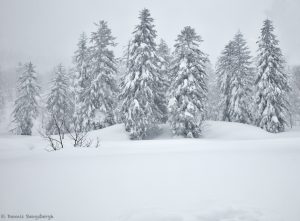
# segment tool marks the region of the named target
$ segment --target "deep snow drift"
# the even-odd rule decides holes
[[[98,137],[102,140],[99,148],[72,148],[70,143],[64,150],[53,152],[44,151],[48,143],[38,136],[29,137],[6,135],[0,135],[0,212],[4,214],[52,214],[56,220],[143,221],[300,221],[300,132],[299,128],[280,134],[270,134],[256,127],[236,123],[216,122],[209,121],[205,123],[203,137],[199,139],[172,138],[167,126],[163,124],[161,135],[154,140],[130,141],[121,124],[97,131],[90,132],[89,136],[94,138]]]

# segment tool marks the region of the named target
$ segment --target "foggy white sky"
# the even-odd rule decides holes
[[[210,55],[210,60],[214,64],[224,46],[240,28],[254,54],[256,50],[256,42],[263,20],[268,17],[273,20],[281,47],[290,65],[300,64],[300,0],[170,0],[59,0],[0,0],[0,66],[4,69],[14,69],[19,61],[24,62],[31,60],[36,65],[38,72],[42,74],[50,72],[54,66],[61,62],[67,66],[71,66],[71,59],[78,40],[79,34],[84,31],[88,34],[95,29],[93,22],[106,19],[118,44],[115,50],[117,56],[120,56],[137,23],[139,11],[145,7],[150,9],[151,14],[154,19],[158,35],[166,40],[169,46],[173,46],[175,39],[183,27],[189,25],[196,29],[197,33],[201,35],[203,39],[202,49]]]

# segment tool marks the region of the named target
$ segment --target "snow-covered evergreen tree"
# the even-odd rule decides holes
[[[292,127],[296,125],[300,125],[300,66],[296,66],[289,70],[289,84],[291,87],[291,91],[289,94],[290,111],[289,109],[290,116],[290,126]]]
[[[275,34],[273,33],[274,29],[272,22],[268,19],[263,22],[263,26],[261,30],[261,35],[258,42],[258,48],[257,67],[258,75],[255,82],[256,89],[256,94],[255,99],[257,107],[257,113],[256,124],[267,131],[275,133],[284,131],[286,126],[288,123],[288,109],[289,111],[288,95],[290,88],[288,81],[288,76],[284,68],[284,59],[281,50],[278,46],[279,42],[276,38]]]
[[[63,66],[60,63],[55,69],[54,74],[54,78],[52,82],[51,92],[50,93],[47,100],[47,108],[49,115],[49,120],[46,127],[47,134],[58,134],[56,123],[63,124],[64,127],[62,132],[66,132],[65,128],[70,129],[70,124],[73,117],[74,105],[72,99],[70,88],[70,82],[66,72]]]
[[[121,85],[123,80],[126,75],[127,71],[129,67],[129,60],[131,48],[131,40],[129,40],[127,44],[123,49],[123,54],[118,60],[118,65],[117,63],[118,69],[118,75],[116,79],[117,81],[117,85],[119,86]],[[115,113],[116,117],[116,122],[119,123],[123,123],[125,120],[124,116],[122,113],[122,101],[120,96],[118,96],[118,100],[116,109]],[[120,94],[120,90],[118,91],[119,93],[117,94]]]
[[[80,36],[79,41],[77,45],[77,49],[74,56],[73,61],[75,65],[75,69],[77,76],[77,82],[79,89],[79,90],[87,88],[89,84],[88,65],[89,67],[89,50],[87,42],[87,37],[85,33],[82,33]]]
[[[157,47],[157,53],[160,59],[159,68],[160,66],[160,73],[165,80],[165,81],[169,87],[170,83],[170,67],[172,60],[171,51],[166,42],[162,39],[160,39],[160,42]]]
[[[230,41],[225,47],[220,56],[217,62],[216,72],[218,84],[218,86],[220,90],[220,102],[219,106],[221,107],[221,120],[225,121],[229,119],[230,95],[230,81],[232,74],[232,65],[234,61],[233,55],[234,53],[234,45],[233,41]]]
[[[148,9],[143,9],[139,15],[140,23],[136,27],[133,33],[134,37],[131,43],[129,58],[128,70],[121,83],[122,91],[120,98],[122,101],[122,113],[123,113],[126,130],[130,132],[131,139],[144,139],[152,135],[151,133],[157,128],[157,124],[164,118],[163,112],[164,88],[164,80],[159,71],[159,59],[157,52],[155,40],[157,35],[154,27],[153,20]]]
[[[162,39],[161,39],[157,47],[157,53],[160,59],[159,66],[159,72],[164,82],[164,98],[165,99],[161,100],[161,108],[163,112],[163,116],[164,114],[162,121],[164,123],[167,121],[168,117],[167,104],[166,106],[167,101],[166,100],[167,92],[169,88],[171,83],[171,79],[170,68],[172,59],[171,52],[171,51],[166,42]]]
[[[202,40],[200,36],[196,34],[195,30],[189,26],[187,26],[182,30],[181,34],[178,35],[175,46],[175,58],[172,69],[174,78],[169,91],[170,96],[169,99],[169,118],[168,120],[172,128],[173,134],[187,137],[198,138],[201,134],[201,127],[205,112],[205,104],[207,100],[207,75],[205,69],[206,64],[208,61],[207,55],[202,52],[199,47]]]
[[[238,32],[232,41],[230,41],[223,51],[221,56],[218,61],[217,66],[218,83],[220,87],[221,91],[221,106],[223,110],[222,116],[222,120],[227,121],[234,122],[247,123],[251,123],[253,119],[252,114],[252,91],[254,80],[254,74],[251,62],[250,52],[244,39],[242,34]]]
[[[77,45],[77,49],[74,54],[73,61],[75,66],[72,70],[74,78],[75,76],[75,80],[73,83],[74,91],[73,89],[74,117],[73,122],[76,122],[77,126],[81,128],[85,128],[86,121],[83,118],[87,116],[83,108],[85,105],[86,100],[85,93],[90,86],[91,82],[91,78],[89,70],[89,56],[90,56],[88,44],[88,39],[84,31],[80,36]]]
[[[77,69],[73,67],[66,70],[66,75],[68,79],[69,88],[68,90],[70,93],[70,99],[73,105],[73,107],[74,115],[75,115],[80,112],[79,105],[79,97],[81,88],[78,83],[79,83],[78,78],[78,74],[76,70]]]
[[[37,79],[33,64],[30,62],[24,64],[21,70],[20,68],[21,73],[18,79],[17,94],[17,98],[15,102],[15,105],[13,113],[13,122],[17,126],[13,130],[16,134],[25,135],[31,135],[32,133],[33,122],[36,118],[38,114],[38,103],[40,88],[37,83]]]
[[[218,86],[217,77],[216,73],[210,63],[208,63],[206,67],[206,71],[208,80],[207,86],[208,84],[208,93],[207,97],[208,97],[206,105],[206,119],[213,120],[220,120],[220,116],[221,112],[220,109],[221,109],[219,105],[220,105],[220,90]]]
[[[117,90],[116,76],[117,70],[117,63],[112,48],[116,45],[114,41],[115,39],[112,35],[106,21],[100,21],[97,25],[97,31],[91,34],[91,45],[89,49],[89,70],[90,84],[84,90],[81,97],[82,97],[81,112],[86,122],[85,122],[89,127],[98,128],[111,125],[115,123],[115,119],[114,112],[116,104]]]

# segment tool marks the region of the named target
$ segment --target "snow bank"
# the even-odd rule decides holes
[[[246,140],[259,139],[274,138],[274,134],[269,133],[266,131],[262,129],[255,126],[244,124],[231,122],[215,121],[206,121],[204,124],[204,129],[203,136],[204,138],[213,139],[231,139],[235,140],[246,139]]]

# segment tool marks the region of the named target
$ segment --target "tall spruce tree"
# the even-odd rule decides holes
[[[140,24],[136,26],[132,42],[131,40],[127,72],[121,84],[122,90],[120,97],[122,101],[122,113],[123,113],[126,130],[130,132],[131,139],[144,139],[152,135],[152,132],[156,129],[158,124],[164,117],[163,113],[164,87],[164,80],[159,71],[159,64],[160,60],[157,54],[157,52],[155,40],[157,35],[154,27],[153,20],[148,9],[143,9],[139,15]]]
[[[117,70],[117,63],[112,48],[116,45],[114,41],[115,39],[112,35],[106,21],[101,21],[96,24],[97,28],[97,31],[91,34],[91,45],[89,51],[89,77],[90,82],[84,90],[82,94],[82,99],[81,112],[84,116],[87,126],[95,129],[111,125],[115,123],[114,113],[116,104],[117,90],[116,76]]]
[[[202,41],[200,36],[196,34],[195,30],[189,26],[187,26],[182,30],[181,34],[178,35],[175,46],[175,58],[172,69],[174,78],[173,78],[169,93],[170,94],[168,110],[169,108],[169,122],[172,128],[173,134],[177,135],[181,135],[185,137],[198,138],[201,134],[201,127],[205,112],[205,103],[207,100],[207,84],[206,86],[207,75],[205,69],[206,64],[208,61],[207,55],[202,52],[199,46]]]
[[[125,47],[123,47],[123,54],[118,60],[118,75],[116,81],[117,79],[117,85],[120,86],[123,80],[126,75],[127,71],[129,67],[129,59],[130,55],[131,47],[132,40],[129,40]],[[120,96],[117,97],[118,100],[115,115],[116,113],[116,122],[119,123],[123,123],[125,120],[124,116],[122,113],[122,101]],[[119,88],[118,93],[118,95],[120,95],[121,90]]]
[[[87,117],[87,113],[83,112],[86,111],[82,108],[88,103],[85,92],[87,91],[90,86],[91,82],[91,78],[89,68],[89,61],[90,51],[88,45],[88,39],[84,31],[80,36],[77,45],[77,49],[74,54],[73,61],[75,68],[73,69],[75,77],[74,88],[75,88],[74,93],[74,121],[81,128],[85,128],[87,121],[83,118]]]
[[[166,42],[162,39],[161,39],[157,47],[157,53],[160,59],[159,66],[159,74],[160,74],[162,78],[164,83],[163,87],[164,95],[163,99],[159,102],[161,102],[161,104],[159,104],[164,116],[163,115],[162,122],[164,123],[167,121],[168,117],[167,104],[166,106],[167,100],[166,102],[167,92],[171,83],[171,77],[170,70],[172,58],[171,53],[171,51]]]
[[[289,96],[290,107],[290,111],[291,117],[290,122],[291,126],[298,125],[300,125],[300,66],[295,66],[297,67],[293,67],[290,71],[290,77],[289,77],[291,88],[291,92]]]
[[[18,79],[17,94],[17,98],[15,102],[13,113],[13,123],[17,124],[13,130],[16,134],[25,135],[32,135],[33,122],[36,118],[38,114],[38,103],[40,88],[37,82],[36,72],[35,72],[33,64],[30,62],[25,64],[19,70],[21,73]]]
[[[256,124],[260,127],[272,133],[276,133],[284,131],[288,123],[288,109],[289,111],[288,95],[290,88],[288,81],[288,76],[284,68],[284,59],[280,48],[279,47],[279,42],[276,38],[275,34],[273,33],[274,29],[272,22],[267,18],[263,23],[263,25],[258,43],[258,48],[257,67],[258,75],[255,82],[256,90],[255,100],[256,102],[258,114],[257,113]]]
[[[79,94],[81,90],[83,90],[88,87],[89,83],[89,74],[88,70],[89,62],[88,63],[89,55],[89,50],[87,42],[87,37],[85,33],[82,33],[80,36],[79,41],[77,45],[77,49],[73,58],[73,63],[75,64],[75,68],[78,87],[79,92]]]
[[[253,121],[252,112],[253,109],[251,105],[252,103],[252,95],[254,79],[254,74],[252,66],[250,52],[245,41],[241,32],[238,32],[225,48],[221,56],[218,61],[217,68],[218,81],[220,86],[222,96],[221,101],[223,109],[222,120],[231,122],[250,123]]]
[[[161,39],[157,47],[157,53],[160,59],[159,68],[160,66],[160,73],[164,79],[166,84],[166,87],[169,87],[170,83],[170,68],[172,60],[171,51],[166,42],[162,39]]]
[[[206,119],[211,120],[220,120],[220,113],[221,115],[220,106],[220,90],[218,86],[217,77],[216,73],[211,64],[212,63],[208,63],[206,67],[206,72],[208,76],[208,84],[207,82],[208,88],[208,96],[207,94],[208,99],[206,105]]]
[[[217,62],[216,73],[218,86],[220,90],[220,102],[219,106],[221,107],[221,120],[225,121],[229,121],[228,119],[230,118],[229,114],[230,110],[230,81],[232,74],[232,65],[234,61],[233,55],[234,53],[234,45],[233,41],[230,41],[225,47],[220,56]]]
[[[74,105],[72,99],[70,88],[70,81],[64,68],[62,64],[59,64],[55,69],[54,74],[54,78],[52,82],[52,88],[47,100],[47,109],[50,116],[46,128],[48,134],[58,134],[58,129],[56,124],[63,125],[62,132],[66,132],[65,128],[70,129],[70,124],[73,117]]]

